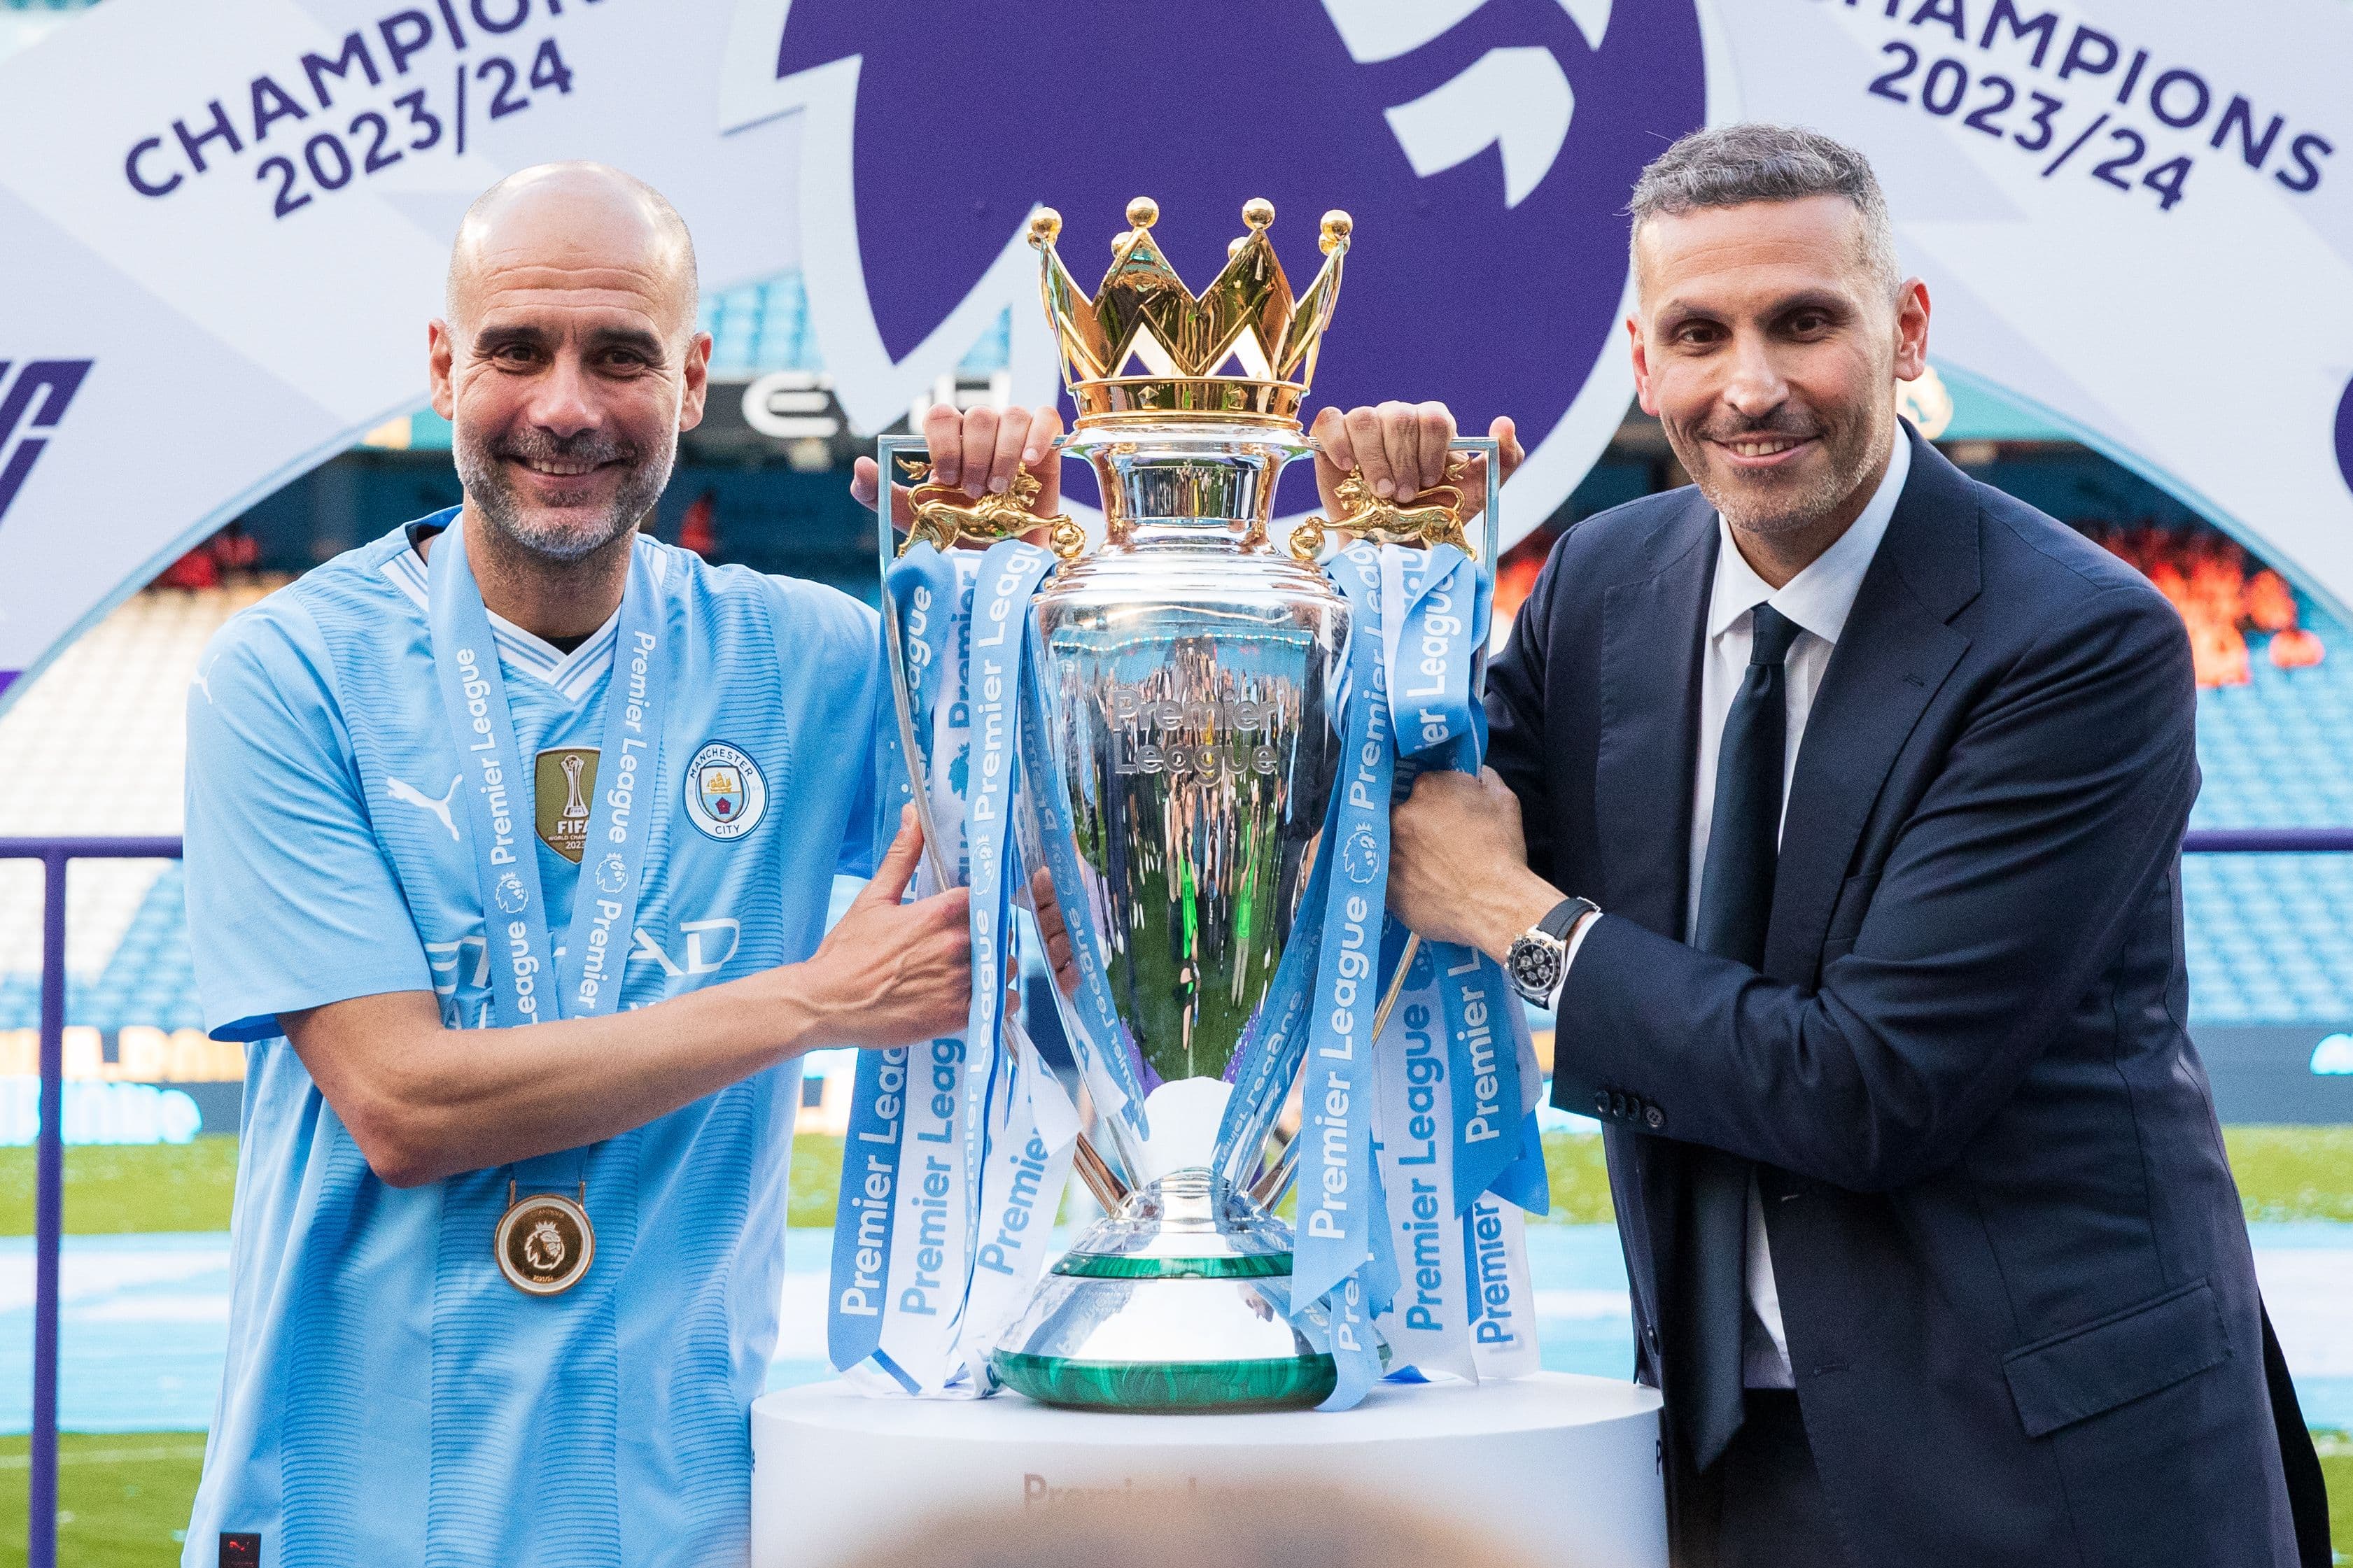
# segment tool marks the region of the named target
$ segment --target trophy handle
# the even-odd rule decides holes
[[[1405,507],[1375,497],[1358,469],[1352,469],[1340,484],[1341,515],[1330,521],[1318,514],[1307,517],[1293,531],[1288,547],[1295,559],[1312,563],[1320,553],[1328,532],[1337,532],[1356,540],[1429,548],[1444,542],[1456,545],[1491,574],[1499,547],[1500,445],[1493,437],[1458,437],[1449,443],[1449,453],[1484,455],[1487,484],[1477,512],[1483,525],[1479,547],[1474,548],[1467,535],[1464,515],[1466,499],[1459,483],[1471,468],[1467,458],[1449,461],[1442,482],[1421,493],[1430,499]]]
[[[1321,551],[1327,529],[1383,542],[1422,545],[1452,542],[1470,555],[1491,585],[1500,552],[1500,443],[1492,437],[1459,437],[1449,443],[1449,452],[1484,455],[1486,484],[1478,520],[1482,525],[1479,547],[1472,548],[1460,511],[1462,498],[1460,487],[1449,482],[1424,493],[1451,495],[1451,504],[1400,509],[1376,500],[1370,509],[1353,510],[1335,523],[1312,515],[1293,531],[1290,547],[1294,557],[1312,565]],[[1300,1141],[1296,1133],[1250,1186],[1250,1196],[1270,1210],[1281,1203],[1294,1178]],[[1377,1041],[1401,995],[1407,974],[1421,945],[1419,934],[1409,932],[1375,1015],[1368,1037]],[[1473,695],[1483,698],[1487,660],[1476,658],[1472,665]],[[1449,462],[1448,479],[1461,478],[1469,465]],[[1413,520],[1410,513],[1442,512],[1442,518]],[[1359,470],[1348,476],[1366,500]]]
[[[944,492],[930,505],[934,515],[948,507],[944,494],[964,495],[946,487],[923,486],[914,491],[915,525],[904,544],[898,542],[892,517],[893,475],[903,468],[910,479],[929,477],[928,445],[921,436],[885,434],[877,439],[878,490],[876,500],[879,569],[886,577],[894,561],[918,538],[928,538],[944,551],[956,547],[965,534],[959,519],[944,519],[927,527],[924,490]],[[941,853],[931,809],[925,754],[917,745],[912,692],[907,684],[902,636],[887,594],[881,604],[886,663],[913,804],[923,837],[923,858],[936,886],[944,889],[957,885]],[[1076,1139],[1072,1167],[1106,1213],[1114,1212],[1128,1191],[1082,1130]],[[1008,1010],[1002,1016],[1000,1044],[1018,1054],[1032,1071],[1050,1071],[1026,1031]],[[1068,560],[1078,552],[1062,548],[1066,529],[1083,547],[1083,533],[1070,517],[1039,519],[1021,508],[1024,524],[1014,534],[1042,524],[1053,527],[1056,552]],[[953,525],[943,544],[937,529]]]

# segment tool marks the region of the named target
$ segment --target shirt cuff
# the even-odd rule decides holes
[[[1546,999],[1546,1010],[1556,1012],[1579,949],[1588,934],[1603,916],[1597,910],[1582,919],[1569,935],[1559,974]]]

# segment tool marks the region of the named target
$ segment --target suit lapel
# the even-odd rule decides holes
[[[1896,758],[1926,708],[1970,642],[1947,624],[1979,591],[1978,511],[1966,477],[1905,426],[1913,446],[1911,474],[1832,654],[1804,730],[1785,818],[1764,968],[1784,983],[1809,984],[1814,979],[1828,924],[1865,823]]]
[[[1716,531],[1713,510],[1694,487],[1684,507],[1659,527],[1653,558],[1662,563],[1651,574],[1605,591],[1595,802],[1605,886],[1599,897],[1603,908],[1674,940],[1683,935],[1699,681],[1699,650],[1715,556]]]

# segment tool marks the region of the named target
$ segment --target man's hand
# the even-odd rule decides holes
[[[1317,416],[1309,432],[1319,447],[1314,468],[1319,493],[1327,518],[1343,513],[1335,488],[1350,470],[1360,468],[1377,498],[1404,506],[1440,483],[1452,483],[1463,492],[1465,522],[1483,510],[1487,479],[1485,457],[1472,458],[1461,479],[1445,479],[1449,444],[1457,433],[1454,417],[1443,403],[1408,404],[1392,400],[1374,407],[1357,407],[1344,414],[1327,405]],[[1489,432],[1499,443],[1504,479],[1507,480],[1525,457],[1510,417],[1497,417]]]
[[[1072,943],[1051,877],[1042,867],[1032,877],[1029,889],[1039,931],[1046,946],[1048,962],[1059,989],[1066,996],[1076,995],[1079,979]]]
[[[795,991],[816,1013],[813,1042],[888,1048],[958,1033],[966,1026],[972,984],[967,889],[958,888],[903,905],[900,901],[922,856],[922,833],[909,806],[899,832],[868,884],[807,963],[770,973]]]
[[[1061,415],[1050,405],[1034,409],[978,407],[961,412],[946,405],[935,405],[926,412],[922,427],[931,456],[932,471],[926,482],[959,488],[976,500],[987,494],[1008,492],[1017,473],[1025,468],[1039,479],[1040,490],[1029,509],[1041,516],[1051,516],[1060,510],[1060,459],[1051,447],[1061,432]],[[881,479],[874,459],[861,457],[855,461],[851,489],[854,499],[871,510],[876,505]],[[892,489],[892,522],[902,531],[911,525],[910,487],[894,483]]]
[[[1502,962],[1515,938],[1534,926],[1562,900],[1562,895],[1527,868],[1518,800],[1492,769],[1474,778],[1460,772],[1433,770],[1419,775],[1409,799],[1393,810],[1387,905],[1402,922],[1426,939],[1474,947]]]

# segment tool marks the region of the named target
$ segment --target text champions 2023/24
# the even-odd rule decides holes
[[[2162,212],[2182,200],[2198,149],[2217,151],[2297,195],[2316,190],[2336,144],[2328,135],[2297,125],[2193,66],[2022,0],[1807,0],[1879,13],[1902,31],[1880,48],[1884,67],[1869,83],[1868,92],[2004,142],[2040,162],[2040,177],[2050,178],[2073,163],[2100,182],[2123,193],[2146,192]]]
[[[165,200],[192,179],[249,165],[280,220],[295,216],[315,200],[402,163],[408,155],[441,149],[462,157],[473,125],[525,111],[539,94],[570,94],[574,77],[553,30],[519,37],[535,17],[550,25],[603,4],[604,0],[431,0],[431,4],[402,8],[209,100],[132,145],[122,162],[124,178],[142,197]]]

